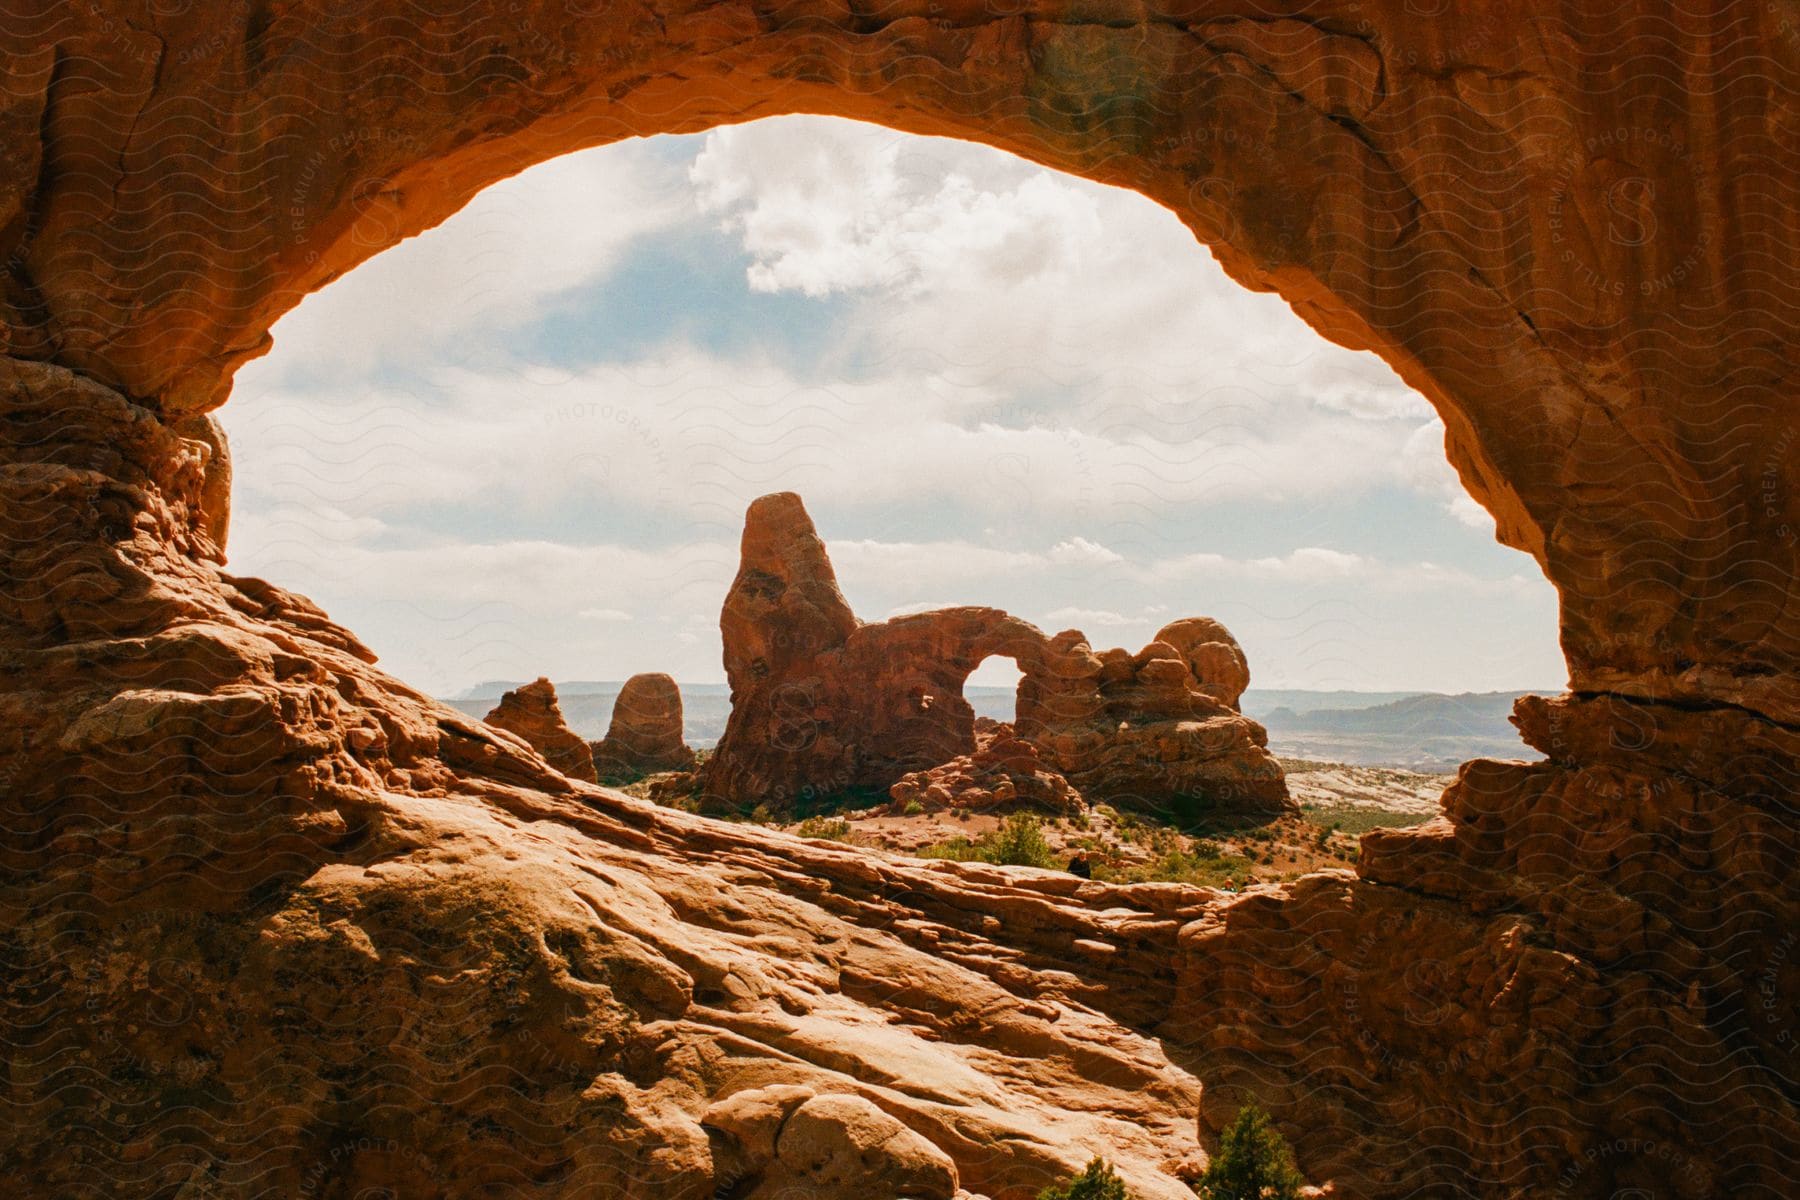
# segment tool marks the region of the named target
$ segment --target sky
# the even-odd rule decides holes
[[[747,503],[768,491],[799,491],[827,543],[845,595],[864,621],[949,604],[994,604],[1052,631],[1079,627],[1096,647],[1140,648],[1170,619],[1209,614],[1235,632],[1260,688],[1462,691],[1560,686],[1554,593],[1529,557],[1495,543],[1493,522],[1455,480],[1433,410],[1374,356],[1326,343],[1276,298],[1236,285],[1171,213],[1138,194],[1075,179],[982,146],[824,118],[790,116],[688,136],[634,140],[553,160],[491,187],[446,223],[385,252],[301,304],[275,326],[273,352],[243,368],[221,419],[232,442],[236,478],[229,568],[308,594],[374,649],[389,672],[441,696],[496,678],[613,679],[660,670],[692,683],[723,681],[718,623]],[[1006,682],[1011,664],[991,660],[973,682]]]

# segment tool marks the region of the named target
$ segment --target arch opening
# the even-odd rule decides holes
[[[1024,680],[1024,674],[1017,660],[995,653],[983,660],[965,681],[964,688],[977,717],[1009,725],[1015,721],[1018,709],[1019,692]]]
[[[1318,340],[1273,299],[1242,292],[1167,212],[1129,192],[1089,184],[970,143],[908,137],[879,127],[796,117],[571,155],[498,186],[445,226],[388,253],[301,307],[277,329],[276,352],[243,370],[237,400],[221,414],[249,471],[233,568],[300,583],[363,634],[398,674],[484,712],[507,686],[550,673],[580,733],[598,738],[619,679],[669,670],[687,687],[699,746],[722,730],[716,625],[744,506],[762,491],[797,488],[819,517],[858,610],[878,616],[958,603],[996,604],[1049,630],[1080,628],[1097,646],[1141,646],[1170,618],[1211,610],[1249,642],[1261,686],[1280,691],[1407,693],[1517,691],[1554,683],[1551,596],[1513,552],[1497,547],[1438,455],[1442,432],[1425,403],[1376,363]],[[1536,657],[1521,658],[1518,607],[1534,614]]]

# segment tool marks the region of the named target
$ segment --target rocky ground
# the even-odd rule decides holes
[[[1225,816],[1187,829],[1098,802],[1075,814],[1036,816],[1049,861],[1063,867],[1078,850],[1088,853],[1097,879],[1113,882],[1179,882],[1232,889],[1294,879],[1310,871],[1356,864],[1360,835],[1374,828],[1404,828],[1421,824],[1439,813],[1439,797],[1456,776],[1349,764],[1299,761],[1285,763],[1291,792],[1302,807],[1299,813],[1274,819]],[[894,811],[894,804],[814,813],[799,819],[758,810],[742,819],[806,837],[932,858],[964,856],[999,834],[1008,822],[1007,813],[952,811]],[[646,778],[623,789],[632,794],[682,807],[690,775],[669,773]]]

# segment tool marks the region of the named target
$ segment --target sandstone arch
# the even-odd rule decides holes
[[[440,10],[409,3],[0,0],[8,55],[0,69],[0,323],[0,566],[0,884],[5,910],[11,1113],[0,1158],[26,1191],[255,1194],[391,1184],[414,1150],[471,1191],[490,1169],[549,1171],[569,1195],[628,1177],[656,1195],[705,1195],[715,1180],[699,1120],[711,1097],[781,1082],[861,1095],[946,1152],[970,1191],[1027,1196],[1085,1149],[1109,1149],[1143,1196],[1176,1198],[1196,1102],[1213,1129],[1230,1097],[1258,1094],[1289,1124],[1309,1172],[1356,1193],[1756,1194],[1800,1173],[1793,1030],[1766,1014],[1793,1010],[1800,631],[1795,611],[1800,435],[1795,432],[1797,40],[1779,4],[1578,2],[1425,6],[1400,0],[1323,0],[1279,17],[1254,4],[642,4],[492,0]],[[219,571],[218,458],[193,428],[282,310],[508,172],[585,144],[792,111],[829,112],[984,141],[1149,195],[1176,210],[1245,285],[1277,289],[1326,336],[1382,354],[1444,414],[1450,457],[1509,542],[1534,554],[1559,590],[1572,693],[1518,713],[1546,765],[1472,763],[1446,797],[1448,822],[1369,839],[1361,878],[1332,873],[1238,902],[885,862],[650,810],[576,783],[371,668],[367,651],[304,599]],[[1639,1162],[1589,1153],[1624,1139],[1669,1150]],[[118,1102],[101,1124],[80,1101],[97,1086]],[[181,989],[127,987],[132,968]]]
[[[1793,283],[1776,269],[1796,235],[1793,173],[1770,170],[1791,132],[1796,42],[1774,6],[1703,3],[1682,37],[1653,9],[1537,4],[1417,17],[1403,0],[1341,0],[1281,18],[1248,4],[1078,10],[901,3],[866,15],[849,6],[656,3],[628,9],[564,0],[469,5],[435,20],[411,5],[123,3],[109,12],[14,3],[6,113],[14,151],[1,224],[9,353],[68,365],[178,417],[222,402],[233,366],[262,350],[277,315],[384,246],[443,219],[489,182],[554,154],[615,139],[793,111],[829,112],[987,142],[1073,172],[1134,188],[1171,207],[1247,286],[1277,289],[1327,337],[1379,352],[1445,416],[1449,455],[1508,543],[1533,553],[1560,591],[1574,689],[1685,703],[1732,703],[1786,722],[1800,715],[1800,640],[1786,594],[1796,567],[1799,451],[1779,399],[1792,393]],[[1614,43],[1655,46],[1594,89]]]

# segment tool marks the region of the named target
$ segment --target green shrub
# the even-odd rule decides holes
[[[767,824],[774,822],[773,814],[766,804],[758,803],[749,814],[749,820],[754,823]]]
[[[793,831],[803,838],[826,840],[847,841],[851,839],[853,831],[849,823],[841,819],[829,819],[818,815],[803,820]]]
[[[975,842],[961,835],[922,849],[919,857],[959,861],[980,861],[1000,865],[1022,865],[1053,869],[1060,864],[1044,837],[1040,819],[1031,813],[1015,813],[999,828],[984,834]]]
[[[922,815],[925,810],[924,805],[916,799],[906,801],[902,811],[903,815],[908,817]]]
[[[1095,869],[1095,878],[1105,882],[1129,883],[1170,882],[1199,886],[1220,887],[1231,885],[1248,864],[1247,858],[1219,853],[1216,846],[1210,854],[1172,850],[1149,862],[1120,866],[1102,860]]]
[[[1268,1116],[1253,1104],[1241,1108],[1231,1126],[1221,1135],[1219,1150],[1195,1189],[1202,1200],[1298,1200],[1304,1180],[1295,1168],[1290,1147],[1281,1134],[1270,1125]]]
[[[1106,1160],[1095,1156],[1083,1171],[1064,1184],[1043,1189],[1038,1196],[1038,1200],[1130,1200],[1124,1184]]]
[[[1045,868],[1058,866],[1056,857],[1044,837],[1040,818],[1030,813],[1021,812],[1010,815],[1002,827],[983,836],[985,861],[1005,865],[1021,865]]]

